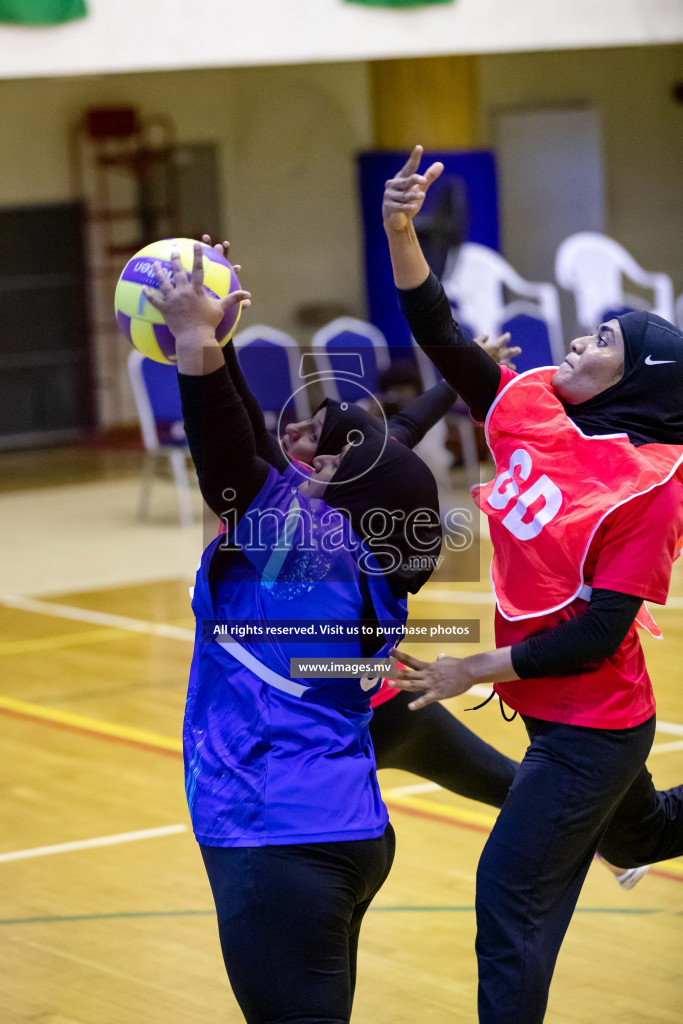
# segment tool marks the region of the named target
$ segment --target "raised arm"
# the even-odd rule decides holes
[[[284,472],[289,463],[282,450],[278,441],[267,428],[263,412],[240,367],[235,348],[232,339],[221,348],[228,371],[238,393],[242,400],[252,425],[255,441],[257,454],[280,472]],[[230,248],[230,242],[214,243],[212,247],[227,258]],[[212,245],[210,236],[206,234],[201,237],[205,244]],[[236,273],[242,269],[238,264],[234,266]]]
[[[162,314],[176,341],[178,376],[187,437],[204,499],[215,514],[221,517],[234,509],[239,516],[247,509],[268,477],[269,465],[258,456],[251,422],[225,364],[222,351],[215,337],[215,329],[228,307],[240,301],[249,306],[250,297],[247,291],[237,291],[220,300],[211,296],[204,290],[202,247],[196,242],[192,274],[185,272],[178,253],[172,256],[173,282],[158,264],[154,270],[161,289],[145,289],[146,297]]]
[[[382,209],[384,227],[388,241],[394,276],[402,309],[415,339],[447,381],[461,396],[470,407],[476,418],[483,419],[500,385],[500,369],[484,350],[465,334],[453,319],[449,302],[438,280],[430,270],[421,249],[412,220],[422,207],[428,189],[444,170],[441,163],[434,163],[422,175],[418,172],[423,149],[416,145],[404,167],[386,184]]]
[[[457,393],[444,379],[416,398],[388,420],[388,431],[391,436],[410,448],[415,447],[432,427],[446,414],[458,397]],[[510,334],[506,333],[492,339],[483,333],[474,339],[491,357],[497,363],[515,368],[512,359],[521,352],[521,348],[510,345]]]

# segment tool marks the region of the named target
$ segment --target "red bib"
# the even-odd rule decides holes
[[[493,588],[501,615],[510,620],[536,617],[564,607],[582,594],[584,561],[593,536],[604,518],[618,506],[667,482],[683,463],[683,446],[660,444],[632,445],[626,434],[586,436],[570,419],[549,384],[557,368],[549,367],[516,376],[499,394],[490,408],[486,422],[487,442],[496,462],[496,478],[472,490],[475,503],[488,516],[494,551],[491,572]]]

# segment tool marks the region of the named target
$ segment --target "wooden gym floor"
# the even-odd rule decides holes
[[[180,735],[192,635],[188,590],[201,548],[201,528],[178,528],[170,483],[157,485],[151,523],[135,522],[138,456],[74,449],[0,458],[5,475],[0,501],[5,548],[0,569],[0,741],[2,752],[0,872],[4,897],[0,920],[0,1019],[7,1024],[204,1024],[205,1020],[234,1024],[242,1020],[224,976],[208,883],[191,833],[184,799]],[[445,1024],[475,1021],[474,880],[477,859],[493,819],[492,809],[458,798],[406,773],[384,772],[380,778],[399,841],[394,869],[363,924],[354,1020],[358,1024]],[[683,1018],[683,858],[657,866],[633,892],[622,892],[604,868],[593,865],[562,951],[551,993],[547,1024],[672,1024]],[[658,785],[668,788],[683,777],[683,570],[678,566],[668,608],[654,610],[666,639],[644,641],[658,697],[660,725],[649,764]],[[490,646],[492,609],[484,570],[481,584],[431,584],[411,604],[414,617],[480,617],[483,645]],[[464,720],[481,735],[515,757],[523,754],[524,736],[520,722],[505,724],[493,704]],[[408,646],[420,657],[462,647]],[[469,705],[466,696],[450,703],[458,714]]]

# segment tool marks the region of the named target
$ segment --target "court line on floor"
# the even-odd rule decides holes
[[[58,615],[67,618],[80,618],[84,621],[96,622],[102,624],[114,624],[113,620],[130,623],[143,623],[143,621],[77,607],[55,603],[51,601],[14,594],[5,594],[0,597],[0,603],[22,610]],[[410,597],[411,602],[431,602],[435,603],[446,602],[491,606],[496,602],[491,591],[478,591],[448,590],[443,587],[429,591],[423,591]],[[666,606],[656,610],[683,610],[683,597],[668,597]],[[173,630],[177,627],[166,627]],[[124,628],[134,628],[132,625]]]
[[[83,923],[108,920],[135,920],[192,917],[215,917],[215,909],[192,910],[117,912],[95,914],[67,915],[0,919],[0,926],[8,926],[34,924]],[[475,913],[475,905],[396,905],[394,906],[370,906],[368,913]],[[585,914],[614,914],[622,916],[637,916],[670,913],[667,909],[659,908],[615,907],[577,907],[574,912]],[[683,916],[683,911],[673,911],[674,916]]]
[[[65,710],[0,695],[0,711],[45,721],[58,725],[124,742],[129,742],[147,748],[174,753],[182,753],[182,741],[153,732],[93,718]],[[655,744],[649,755],[676,751],[683,748],[683,741],[674,741],[669,743]],[[683,727],[674,723],[657,722],[657,731],[674,735],[683,735]],[[485,687],[472,687],[472,694],[485,695],[490,691]]]
[[[475,830],[489,833],[495,822],[496,816],[488,813],[453,807],[433,801],[422,799],[420,793],[441,791],[441,787],[434,783],[421,783],[414,786],[397,787],[383,791],[383,797],[388,806],[392,805],[404,809],[417,810],[432,815],[436,815],[439,819],[446,818],[452,819]]]
[[[182,752],[182,741],[151,732],[118,725],[50,707],[16,700],[0,696],[0,710],[40,719],[64,726],[151,748],[174,753]],[[188,642],[194,641],[194,632],[189,629],[116,615],[14,595],[3,595],[0,603],[18,610],[94,623],[121,630],[151,634]],[[406,802],[398,795],[393,797],[393,804],[405,812],[419,813],[437,820],[454,817],[461,827],[488,831],[495,819],[472,812],[463,812],[427,801],[416,801],[413,796]],[[657,722],[657,731],[674,735],[683,735],[683,726],[673,723]],[[654,745],[651,754],[675,751],[683,748],[683,741]],[[472,687],[472,694],[484,696],[490,692],[490,688],[483,686]],[[451,599],[465,592],[440,591],[441,596],[448,594]],[[494,600],[490,594],[478,594],[490,604]]]
[[[648,758],[655,754],[672,753],[683,749],[683,741],[672,741],[667,743],[655,744],[651,749]]]
[[[126,632],[119,627],[104,627],[104,628],[74,633],[65,633],[27,640],[0,642],[0,657],[7,657],[57,650],[70,647],[123,640]]]
[[[39,705],[35,705],[0,696],[0,709],[49,724],[77,729],[99,737],[133,743],[155,751],[177,755],[182,754],[182,744],[180,740],[141,730],[89,718],[60,710]],[[433,783],[421,783],[414,786],[398,787],[383,792],[387,807],[411,816],[485,833],[489,832],[495,820],[492,815],[421,799],[419,793],[431,791],[431,787],[440,788]],[[683,882],[683,866],[667,862],[667,870],[651,869],[651,874]]]
[[[0,695],[0,710],[13,714],[84,732],[89,734],[133,744],[157,751],[182,754],[182,740],[153,732],[97,719],[56,708],[31,703]]]
[[[133,742],[144,747],[160,747],[175,752],[182,752],[182,743],[152,732],[125,727],[54,708],[0,696],[0,710],[28,717],[49,720],[67,727],[109,736],[110,738]],[[683,740],[654,744],[648,756],[674,752],[683,749]],[[683,728],[672,723],[657,723],[657,731],[679,735],[683,732]],[[490,688],[483,686],[476,686],[471,689],[471,693],[476,696],[487,696],[490,692]],[[4,653],[0,644],[0,656]]]
[[[0,597],[0,605],[17,610],[116,628],[127,631],[148,634],[193,643],[195,634],[193,629],[145,620],[66,605],[44,601],[19,595],[5,594]]]
[[[5,595],[0,596],[0,604],[19,610],[90,623],[138,633],[146,633],[187,642],[194,642],[195,634],[192,629],[85,609],[74,606],[53,603],[19,595]],[[683,737],[683,725],[657,721],[657,732]],[[475,696],[488,696],[492,690],[489,686],[475,685],[469,692]],[[653,746],[651,754],[681,749],[682,747],[661,744]],[[445,600],[445,595],[466,598],[467,592],[440,590],[436,592]],[[480,603],[493,603],[493,596],[489,593],[476,593],[477,597],[483,599]]]
[[[173,825],[134,831],[99,837],[25,849],[23,850],[0,853],[0,863],[2,863],[94,848],[117,845],[130,842],[185,833],[188,831],[188,826],[182,823]]]
[[[440,802],[423,799],[421,795],[426,792],[438,792],[441,788],[437,784],[429,782],[383,790],[382,794],[388,809],[394,808],[415,816],[442,823],[451,824],[488,834],[495,823],[495,815],[452,806]],[[678,881],[683,883],[683,861],[665,861],[666,867],[650,867],[650,874]]]

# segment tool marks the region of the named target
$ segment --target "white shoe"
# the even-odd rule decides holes
[[[630,869],[619,875],[614,875],[615,879],[620,887],[625,890],[630,890],[636,886],[649,870],[649,865],[642,866]]]

